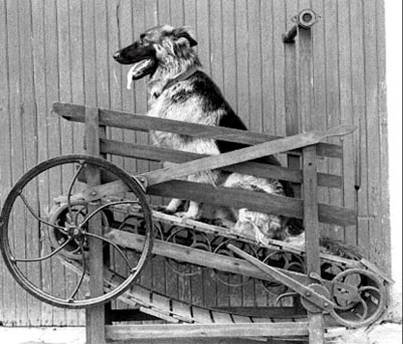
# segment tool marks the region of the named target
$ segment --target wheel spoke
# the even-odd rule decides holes
[[[357,317],[361,320],[365,320],[367,318],[368,314],[368,306],[364,299],[361,297],[359,297],[359,301],[362,305],[363,306],[363,310],[362,314],[359,314],[357,311]]]
[[[359,288],[359,290],[358,290],[360,294],[365,291],[372,291],[379,295],[380,295],[380,290],[378,288],[371,286],[367,286]]]
[[[290,271],[304,271],[304,268],[302,264],[298,262],[293,262],[288,265],[286,269]],[[295,268],[295,270],[292,270],[290,269]]]
[[[73,219],[73,214],[71,208],[71,192],[75,182],[80,174],[84,167],[84,163],[82,162],[81,162],[79,167],[73,177],[68,189],[67,198],[67,205],[69,214],[71,219]],[[74,224],[77,225],[77,223]]]
[[[85,213],[86,207],[82,205],[80,210],[76,210],[75,212],[74,219],[72,220],[74,224],[76,224],[78,227],[78,219],[81,214],[84,218],[85,217]]]
[[[63,234],[68,235],[68,233],[64,227],[59,226],[55,224],[52,224],[47,221],[43,219],[37,215],[29,204],[25,197],[22,193],[19,193],[19,196],[23,201],[25,205],[33,217],[38,221],[46,225],[54,228],[58,230],[63,233]]]
[[[131,273],[133,269],[127,257],[117,244],[116,244],[112,241],[104,237],[93,233],[87,232],[85,232],[85,235],[98,239],[107,243],[114,247],[122,257],[123,258],[130,269]]]
[[[94,216],[100,211],[110,206],[120,205],[125,204],[137,204],[140,202],[136,201],[132,201],[126,200],[125,201],[121,201],[111,202],[107,204],[105,204],[101,206],[96,209],[90,214],[86,217],[80,225],[82,227]]]
[[[74,299],[80,288],[84,280],[86,269],[86,261],[85,257],[84,250],[82,243],[81,242],[79,243],[82,259],[82,273],[77,284],[74,289],[68,300],[70,302],[74,301]]]
[[[69,239],[56,249],[49,254],[45,256],[41,257],[33,258],[12,258],[12,261],[17,262],[36,262],[45,260],[50,258],[57,254],[59,252],[66,247],[69,242],[70,244],[71,238],[69,238]]]

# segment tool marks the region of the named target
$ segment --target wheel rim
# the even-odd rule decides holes
[[[353,328],[368,326],[377,320],[385,310],[387,302],[387,293],[383,281],[370,271],[357,268],[346,270],[338,274],[331,282],[331,295],[336,306],[331,315],[342,325]]]
[[[68,308],[82,308],[104,303],[118,296],[125,291],[138,276],[144,267],[151,252],[153,236],[153,228],[150,210],[141,186],[127,173],[113,164],[103,159],[84,155],[67,155],[48,160],[38,165],[24,174],[11,190],[6,199],[1,214],[1,233],[0,248],[7,267],[14,278],[24,289],[37,298],[52,305]],[[127,187],[130,192],[131,199],[116,201],[109,201],[96,209],[95,214],[87,214],[81,224],[67,225],[67,220],[62,224],[51,223],[42,213],[43,203],[42,198],[50,200],[58,191],[52,191],[49,186],[44,187],[47,191],[47,195],[43,195],[41,185],[46,185],[46,180],[50,182],[52,174],[59,173],[63,177],[65,171],[70,170],[74,171],[74,166],[78,166],[78,170],[91,166],[98,168],[104,173],[116,179],[120,179]],[[97,236],[87,231],[85,227],[91,216],[107,211],[117,204],[133,204],[137,204],[141,209],[145,222],[145,238],[142,251],[129,259],[126,251],[109,240],[104,234]],[[101,240],[108,249],[108,254],[113,255],[113,259],[118,256],[128,265],[125,269],[127,270],[126,279],[118,286],[97,297],[89,297],[85,296],[87,273],[86,269],[87,261],[84,245],[87,237],[96,238],[93,240]],[[78,246],[81,253],[81,275],[77,277],[72,290],[61,291],[55,291],[54,284],[59,282],[52,279],[61,272],[57,270],[62,263],[59,259],[66,250],[68,245],[73,243]],[[33,236],[34,230],[38,230],[37,234],[41,236],[38,241],[40,248],[37,255],[29,256],[20,254],[14,239],[20,232],[29,237]],[[75,205],[74,196],[74,189],[79,187],[79,172],[75,170],[67,181],[60,184],[60,189],[67,192],[67,197],[64,206],[68,208],[67,212],[71,215]],[[51,248],[49,244],[43,241],[43,231],[50,231],[64,235],[66,240],[57,247]],[[40,272],[40,276],[50,268],[52,280],[48,281],[48,276],[43,276],[39,282],[30,279],[32,266]],[[36,223],[33,230],[28,234],[27,228],[18,228],[18,216],[24,217],[24,223]],[[64,275],[66,286],[72,281],[67,280]],[[50,292],[48,285],[52,286]],[[31,264],[40,264],[35,266]]]

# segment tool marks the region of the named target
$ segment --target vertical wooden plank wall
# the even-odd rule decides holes
[[[385,88],[385,50],[383,0],[169,0],[92,0],[88,1],[70,0],[0,0],[0,158],[0,205],[13,183],[28,169],[47,158],[72,152],[83,152],[83,126],[61,121],[48,112],[52,102],[59,100],[141,113],[147,112],[145,80],[137,82],[133,91],[125,90],[127,68],[115,63],[111,57],[115,50],[132,42],[145,28],[159,24],[187,25],[193,28],[199,44],[197,49],[205,69],[222,89],[229,102],[251,129],[279,135],[285,135],[285,115],[288,104],[286,99],[285,58],[281,35],[291,24],[291,17],[303,8],[311,7],[322,16],[313,30],[314,72],[313,82],[315,126],[318,130],[341,123],[353,123],[359,126],[359,132],[343,141],[344,159],[340,162],[324,159],[317,161],[321,171],[345,174],[343,191],[320,189],[320,201],[357,208],[359,216],[359,228],[324,228],[328,234],[360,246],[382,268],[389,271],[389,238]],[[209,306],[247,306],[270,304],[273,300],[266,295],[259,283],[249,283],[238,289],[216,284],[210,271],[191,277],[175,277],[167,266],[157,263],[150,266],[142,280],[145,284],[173,296]],[[38,302],[16,285],[0,261],[0,322],[6,325],[76,325],[84,323],[82,313],[57,309]],[[55,271],[51,264],[44,264],[31,273],[47,287],[58,291],[73,280],[67,271]],[[22,254],[33,254],[41,249],[41,242],[33,232],[23,238],[15,237],[13,242]],[[129,142],[148,142],[147,136],[117,129],[108,130],[108,137]],[[121,158],[112,159],[127,170],[144,171],[157,165]],[[61,187],[62,175],[51,176],[37,205],[44,208],[48,201],[45,190]],[[30,226],[30,218],[15,219],[15,226]],[[46,286],[48,273],[57,277],[57,284]],[[231,283],[240,281],[229,277]]]

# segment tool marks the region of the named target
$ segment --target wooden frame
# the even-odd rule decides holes
[[[299,54],[295,54],[295,46],[292,39],[287,39],[286,60],[288,65],[287,84],[292,87],[295,76],[295,57],[298,55],[300,88],[298,94],[296,88],[286,90],[292,104],[299,98],[300,112],[296,117],[296,106],[291,107],[292,112],[287,112],[287,138],[280,138],[259,133],[199,125],[100,109],[89,109],[79,105],[55,103],[52,111],[70,121],[85,122],[87,153],[92,155],[112,154],[156,161],[164,160],[179,163],[181,165],[137,175],[149,194],[187,199],[234,207],[246,207],[250,209],[303,219],[306,232],[307,279],[315,284],[315,276],[320,275],[319,222],[343,225],[356,225],[356,215],[354,211],[318,203],[317,190],[320,186],[342,188],[341,176],[317,173],[316,156],[324,156],[332,158],[342,158],[341,146],[319,142],[324,138],[334,135],[344,135],[352,131],[353,127],[340,127],[324,132],[311,132],[312,91],[311,87],[312,39],[310,29],[298,27],[291,35],[300,34]],[[107,338],[122,341],[150,338],[156,339],[175,338],[261,337],[308,336],[311,344],[322,344],[324,340],[323,313],[308,311],[308,321],[296,324],[224,324],[192,325],[124,326],[110,325],[105,328],[105,320],[114,318],[102,305],[86,310],[87,344],[104,343]],[[101,125],[143,131],[158,130],[184,134],[189,136],[214,138],[254,146],[237,151],[210,157],[155,147],[124,143],[108,140],[97,130]],[[226,171],[247,172],[260,177],[280,178],[297,184],[297,192],[302,190],[303,200],[256,193],[243,190],[231,190],[175,180],[171,180],[207,169],[221,169]],[[103,268],[102,249],[90,242],[92,254],[90,268],[90,281],[94,294],[102,292]],[[102,177],[94,170],[89,177],[90,183],[87,197],[91,199],[90,193],[96,191],[97,197],[124,190],[117,180],[99,186]],[[251,162],[255,158],[277,153],[288,153],[288,161],[290,169]],[[264,279],[263,275],[240,261],[235,264],[230,260],[226,263],[230,272],[239,269],[250,269],[250,275]],[[97,231],[97,218],[90,222],[90,231]],[[305,134],[298,134],[298,123],[302,124]]]
[[[200,157],[195,155],[186,157],[190,161],[168,170],[168,176],[181,176],[197,171],[202,160],[204,168],[225,168],[229,165],[236,166],[234,162],[248,164],[247,160],[257,158],[265,154],[269,150],[275,153],[292,148],[298,148],[308,144],[308,147],[302,149],[303,164],[302,173],[302,180],[305,201],[263,194],[258,195],[244,190],[218,190],[221,196],[212,198],[212,192],[217,191],[205,185],[179,181],[168,181],[167,170],[163,169],[138,176],[152,181],[146,190],[151,194],[175,197],[188,198],[199,201],[207,201],[219,204],[235,206],[244,206],[262,211],[268,211],[303,218],[307,231],[307,244],[306,251],[311,272],[318,273],[319,259],[318,225],[322,215],[322,220],[340,223],[338,219],[350,224],[355,221],[355,216],[351,211],[341,208],[336,208],[318,204],[316,196],[318,187],[316,165],[316,156],[317,150],[315,145],[320,139],[329,135],[343,135],[352,131],[351,127],[343,127],[323,133],[309,133],[257,145],[258,150],[254,151],[252,147],[243,149],[247,154],[234,159],[234,153],[224,154],[219,158],[215,157]],[[161,332],[146,331],[146,328],[132,326],[127,328],[109,326],[107,332],[99,331],[100,327],[104,328],[105,320],[113,318],[112,311],[100,306],[87,309],[87,335],[88,343],[104,343],[106,333],[114,339],[126,339],[129,334],[134,338],[143,339],[145,334],[152,335],[159,339],[173,336],[173,332],[169,334],[162,329],[173,329],[176,335],[182,336],[209,337],[221,337],[226,335],[232,325],[221,326],[209,325],[198,325],[193,328],[187,327],[186,331],[169,325],[161,326]],[[86,113],[86,139],[87,153],[97,155],[106,153],[102,149],[102,143],[106,139],[101,139],[104,129],[100,126],[99,117],[100,113],[99,109],[87,108]],[[242,331],[244,336],[250,337],[252,333],[258,333],[264,336],[288,336],[295,328],[293,324],[284,324],[280,326],[269,324],[261,324],[257,326],[248,324],[243,327],[248,330]],[[311,343],[320,343],[323,338],[322,313],[310,315],[308,323],[298,325],[302,332],[295,333],[296,335],[309,334],[312,339]],[[87,193],[97,190],[97,197],[119,191],[119,182],[111,182],[98,186],[100,182],[100,176],[93,170],[92,181]],[[94,253],[91,259],[90,280],[93,285],[101,285],[102,273],[100,268],[102,261],[102,253],[98,254],[99,247],[94,247]],[[263,279],[266,277],[249,266],[243,267],[242,261],[232,262],[228,261],[227,266],[238,266],[234,271],[230,267],[229,271],[237,272],[240,268],[248,270],[250,275]],[[305,283],[309,282],[309,277],[290,274],[293,278],[302,279]],[[89,230],[95,231],[98,227],[95,219],[90,224]],[[158,156],[163,157],[166,152],[154,150]],[[234,328],[240,329],[239,324],[234,324]],[[242,201],[233,202],[232,200],[241,198]],[[278,173],[278,169],[274,168],[272,173]],[[179,152],[168,152],[179,156]],[[262,170],[266,165],[261,165],[258,169]],[[63,105],[69,109],[72,105]],[[206,127],[207,135],[210,128]],[[59,109],[61,104],[55,104]],[[147,147],[141,147],[145,152]],[[267,172],[270,177],[270,167]],[[156,177],[148,179],[150,175]],[[137,329],[140,333],[133,333]],[[189,167],[183,170],[184,165]]]
[[[299,323],[297,327],[293,324],[247,324],[221,325],[217,324],[201,325],[182,325],[160,325],[158,328],[154,326],[122,326],[110,325],[105,328],[105,320],[113,317],[104,306],[96,306],[86,310],[87,343],[105,343],[107,338],[113,340],[142,339],[147,338],[151,335],[156,339],[176,337],[213,338],[232,336],[250,337],[255,336],[274,336],[279,337],[292,335],[311,335],[324,332],[318,330],[319,326],[316,319],[321,319],[321,315],[313,315],[307,323]],[[102,154],[99,122],[99,109],[86,108],[86,149],[88,154],[97,155]],[[324,135],[314,136],[306,142],[311,146],[303,149],[302,154],[304,160],[303,177],[304,189],[308,195],[312,193],[312,185],[317,186],[315,164],[311,163],[316,159],[316,148],[311,144],[318,141]],[[94,243],[90,243],[92,251],[89,268],[91,289],[95,296],[101,292],[100,288],[103,278],[102,259],[102,248]],[[303,202],[304,214],[292,213],[303,217],[307,226],[319,222],[319,214],[317,202],[314,197],[309,205]],[[203,165],[208,167],[211,162],[216,166],[220,167],[232,164],[232,154],[224,155],[224,160],[219,160],[215,157],[202,158]],[[152,180],[157,184],[149,189],[151,193],[170,196],[188,196],[188,193],[176,194],[170,189],[164,188],[158,192],[158,186],[160,179]],[[196,192],[192,199],[203,200],[200,195],[205,187],[197,184],[182,182],[188,190],[192,190],[192,195]],[[101,177],[97,171],[91,171],[89,176],[91,191],[98,186]],[[188,163],[189,169],[184,172],[177,167],[173,171],[181,171],[180,177],[185,173],[192,173],[198,168],[199,158]],[[259,209],[259,202],[267,203],[269,199],[259,199],[254,203],[250,200],[244,201],[245,205],[254,207],[263,211],[267,205]],[[89,223],[89,231],[96,232],[100,228],[96,218]],[[236,198],[244,195],[242,190],[237,190],[231,198]],[[162,176],[166,182],[166,170],[158,170],[158,176]],[[254,277],[266,278],[255,270],[250,273]],[[307,256],[314,246],[307,240]],[[253,159],[260,156],[255,153],[241,160]],[[337,134],[348,132],[352,129],[342,127],[343,131],[337,130]],[[283,148],[282,142],[289,143],[289,139],[280,140],[279,152]],[[306,214],[312,215],[317,220],[308,222]],[[318,254],[313,259],[319,263],[319,249],[311,256]],[[259,146],[264,148],[274,146],[269,141],[269,144],[260,144]],[[291,142],[299,147],[305,144],[295,143],[292,137]],[[175,182],[171,182],[177,190],[181,188]],[[228,205],[228,199],[221,199],[222,203]],[[301,137],[308,137],[300,135],[295,137],[297,143]],[[241,261],[234,264],[242,267]],[[253,152],[252,148],[247,148],[247,152]],[[288,201],[282,206],[286,209]],[[271,205],[276,208],[274,201]],[[311,213],[316,210],[316,215]],[[172,175],[172,169],[168,173]],[[99,331],[101,327],[105,331]],[[281,209],[277,211],[284,213]],[[305,185],[309,185],[308,189]]]

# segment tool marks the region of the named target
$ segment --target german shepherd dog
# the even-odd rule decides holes
[[[137,80],[149,75],[148,85],[149,105],[148,116],[208,125],[247,130],[241,119],[237,116],[223,96],[220,90],[207,74],[201,71],[201,64],[198,57],[193,48],[197,45],[196,40],[185,27],[175,28],[165,25],[152,28],[141,34],[139,40],[128,46],[116,52],[113,56],[116,61],[122,64],[132,65],[127,75],[129,89],[133,80]],[[301,221],[294,219],[288,219],[278,216],[250,211],[245,209],[231,211],[236,217],[231,219],[229,214],[222,211],[217,216],[234,222],[237,230],[258,230],[267,237],[283,240],[290,235],[294,236],[302,232],[302,226]],[[280,195],[293,196],[291,189],[287,183],[277,180],[260,178],[236,173],[228,174],[216,171],[209,171],[190,176],[186,179],[192,181],[246,189]],[[231,151],[245,147],[244,145],[211,139],[191,137],[172,133],[155,131],[151,133],[153,144],[169,148],[196,153],[214,155]],[[178,214],[187,218],[197,218],[201,216],[200,205],[191,201],[186,212]],[[183,201],[173,199],[165,209],[169,212],[176,212]],[[264,161],[279,166],[278,160],[273,157],[266,157]]]

